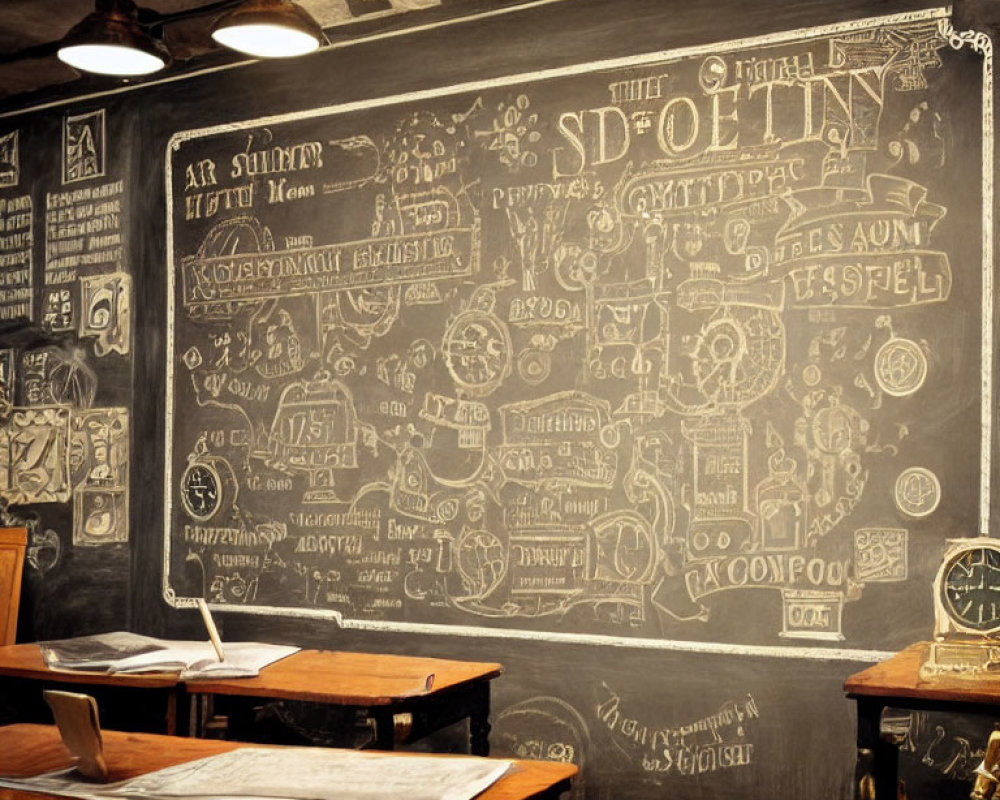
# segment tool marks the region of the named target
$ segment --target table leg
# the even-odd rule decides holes
[[[199,738],[211,738],[206,736],[206,727],[210,719],[209,710],[211,706],[212,695],[184,691],[182,698],[188,714],[187,725],[187,733],[181,734]]]
[[[489,723],[490,703],[490,684],[484,680],[476,689],[471,704],[469,718],[470,740],[470,753],[479,756],[488,756],[490,751],[489,738],[491,727]]]
[[[386,751],[390,751],[394,749],[395,739],[395,734],[394,715],[392,709],[387,707],[369,709],[369,714],[375,723],[375,732],[374,747],[379,750]]]
[[[173,716],[173,731],[167,731],[180,736],[190,737],[197,734],[197,729],[192,729],[192,723],[197,721],[192,719],[191,706],[194,696],[189,694],[182,686],[178,686],[171,694],[168,703],[172,708],[167,718]]]
[[[896,800],[898,776],[898,752],[896,746],[882,739],[880,732],[881,716],[886,704],[884,699],[869,697],[857,697],[857,734],[858,764],[855,777],[855,800]]]

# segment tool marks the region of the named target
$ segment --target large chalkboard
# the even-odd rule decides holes
[[[914,546],[925,535],[972,533],[988,515],[980,510],[982,233],[981,96],[944,88],[967,75],[968,54],[953,49],[934,13],[593,64],[178,132],[167,145],[168,347],[164,593],[176,606],[202,594],[227,607],[266,614],[332,617],[348,628],[476,632],[503,627],[526,636],[704,642],[719,645],[880,648],[886,627],[906,628],[915,617],[909,604],[884,602],[905,584],[927,586],[941,551]]]

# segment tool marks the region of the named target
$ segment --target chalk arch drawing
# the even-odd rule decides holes
[[[575,800],[582,800],[586,795],[586,757],[591,749],[590,734],[585,720],[573,706],[558,697],[538,696],[523,700],[500,710],[494,718],[492,732],[493,756],[508,755],[519,758],[556,761],[575,764],[580,770],[578,777],[574,778],[569,796]]]

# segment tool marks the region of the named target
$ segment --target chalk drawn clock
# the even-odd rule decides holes
[[[188,463],[181,475],[180,484],[180,496],[184,509],[191,518],[198,522],[210,521],[224,507],[234,508],[238,491],[238,487],[232,468],[226,459],[209,453],[204,436],[196,444],[194,450],[188,457]]]
[[[988,671],[1000,671],[1000,541],[986,536],[948,540],[946,551],[933,583],[935,616],[935,640],[931,646],[928,658],[920,670],[923,675],[950,673],[958,675],[976,675]]]
[[[222,481],[216,469],[210,464],[202,462],[195,462],[188,465],[181,478],[181,498],[185,509],[190,516],[198,521],[206,521],[212,518],[218,511],[221,506],[222,496]]]

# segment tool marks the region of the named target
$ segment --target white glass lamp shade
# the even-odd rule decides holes
[[[296,4],[287,0],[249,0],[224,16],[213,26],[212,35],[214,40],[225,46],[251,56],[263,58],[293,57],[315,51],[320,45],[322,34],[320,27],[311,16]]]
[[[57,53],[59,59],[77,69],[88,72],[115,76],[146,75],[163,68],[171,60],[165,45],[142,30],[137,21],[135,7],[129,3],[117,2],[102,10],[97,10],[86,17],[65,36]]]
[[[162,69],[166,63],[162,58],[138,49],[120,45],[104,44],[81,44],[63,47],[58,50],[59,59],[70,66],[86,72],[117,76],[146,75]]]

